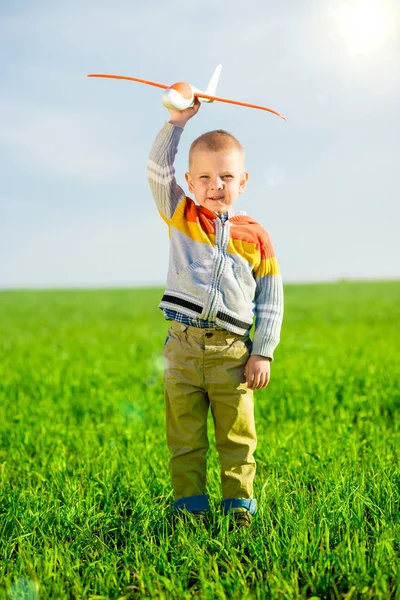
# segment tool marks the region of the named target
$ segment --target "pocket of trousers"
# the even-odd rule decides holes
[[[253,343],[249,336],[245,341],[244,339],[244,344],[249,354],[250,355],[252,351]]]
[[[175,336],[176,334],[176,333],[171,326],[168,330],[168,332],[164,342],[164,348],[165,348],[169,340]]]

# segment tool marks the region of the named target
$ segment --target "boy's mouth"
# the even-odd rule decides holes
[[[210,200],[215,201],[220,201],[224,199],[224,196],[220,196],[216,197],[209,197],[206,199]]]

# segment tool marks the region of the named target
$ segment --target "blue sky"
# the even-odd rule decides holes
[[[268,106],[287,116],[287,122],[265,112],[220,103],[204,104],[184,130],[175,166],[178,181],[187,192],[184,178],[190,142],[203,132],[219,127],[231,131],[246,149],[246,167],[250,175],[245,194],[234,205],[259,221],[269,231],[285,282],[331,281],[338,279],[399,278],[400,118],[400,12],[395,0],[260,2],[225,1],[136,3],[127,0],[53,3],[48,0],[5,2],[0,4],[0,288],[112,287],[117,286],[164,285],[168,266],[168,230],[158,214],[147,183],[146,162],[153,139],[169,116],[161,101],[161,90],[135,82],[87,78],[86,73],[101,72],[136,76],[170,84],[183,79],[203,89],[218,63],[223,65],[218,91],[219,95]]]

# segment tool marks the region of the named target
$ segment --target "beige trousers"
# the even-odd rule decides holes
[[[216,446],[220,461],[223,498],[221,504],[226,515],[230,508],[245,507],[254,515],[257,510],[257,503],[253,496],[253,482],[256,470],[256,462],[253,456],[257,442],[254,417],[254,406],[253,391],[247,387],[244,370],[251,351],[252,342],[249,337],[236,334],[225,330],[205,329],[183,325],[173,320],[164,347],[164,387],[166,407],[166,430],[167,444],[171,454],[169,468],[175,495],[174,510],[185,509],[189,511],[209,509],[208,497],[205,492],[206,480],[206,454],[209,448],[207,433],[207,418],[210,404],[215,428]]]

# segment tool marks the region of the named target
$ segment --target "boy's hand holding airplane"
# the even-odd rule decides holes
[[[171,118],[168,122],[176,126],[184,128],[188,120],[194,116],[198,111],[200,107],[201,103],[197,97],[194,100],[194,105],[190,107],[183,110],[178,110],[168,109]]]

